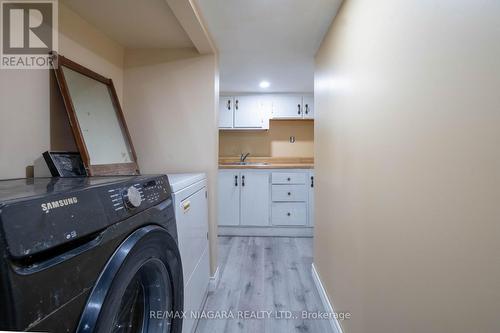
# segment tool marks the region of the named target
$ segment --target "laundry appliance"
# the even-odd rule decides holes
[[[206,298],[210,276],[209,261],[208,222],[208,196],[206,175],[202,173],[186,173],[182,174],[167,174],[170,182],[177,225],[179,248],[183,265],[184,287],[184,301],[185,317],[183,323],[183,333],[191,333],[196,330],[197,320],[200,316]]]
[[[0,330],[38,331],[59,333],[64,332],[117,332],[180,333],[182,329],[182,318],[172,314],[183,309],[183,277],[170,186],[166,175],[152,176],[55,178],[41,178],[0,181],[0,305]]]

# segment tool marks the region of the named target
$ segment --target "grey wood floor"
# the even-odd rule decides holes
[[[243,332],[254,333],[267,332],[271,333],[290,332],[312,332],[316,333],[331,332],[328,321],[320,319],[302,319],[302,311],[324,311],[319,295],[315,287],[311,274],[312,252],[312,238],[252,237],[219,237],[219,258],[220,280],[217,289],[209,294],[204,308],[205,312],[211,311],[228,314],[232,313],[235,318],[213,319],[200,319],[195,333],[224,333]],[[260,314],[265,319],[251,317]],[[291,315],[291,319],[283,318]],[[245,313],[241,311],[252,311]]]

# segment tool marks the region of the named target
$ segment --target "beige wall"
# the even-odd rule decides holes
[[[346,333],[387,332],[468,332],[496,333],[500,331],[500,203],[500,2],[484,0],[471,1],[347,0],[325,38],[316,58],[315,92],[316,120],[315,136],[316,194],[315,262],[336,310],[351,311],[353,320],[342,322]]]
[[[49,94],[49,74],[47,70],[0,70],[0,179],[21,178],[26,176],[27,172],[26,168],[50,146],[50,117],[49,107],[50,103]]]
[[[200,55],[194,50],[137,50],[126,54],[124,111],[137,153],[142,173],[204,172],[208,174],[209,188],[209,224],[211,251],[211,265],[213,273],[216,266],[216,234],[216,204],[217,151],[218,143],[217,129],[218,77],[217,61],[214,55]]]
[[[280,121],[270,121],[270,129],[267,131],[219,131],[219,156],[237,156],[244,152],[250,152],[253,157],[257,156],[262,157],[313,157],[314,153],[314,121]],[[295,136],[295,143],[290,143],[290,136]]]
[[[104,76],[112,79],[116,89],[118,97],[122,102],[123,88],[123,72],[125,51],[123,47],[96,28],[66,6],[59,2],[59,53],[72,60]]]
[[[44,151],[50,149],[63,149],[65,141],[70,142],[69,146],[73,146],[71,132],[60,128],[65,124],[65,113],[60,111],[62,106],[55,82],[51,78],[47,70],[0,70],[0,179],[27,177],[26,169]],[[122,99],[124,49],[119,45],[111,40],[61,3],[59,3],[59,53],[105,76],[112,78],[116,86],[118,96]]]

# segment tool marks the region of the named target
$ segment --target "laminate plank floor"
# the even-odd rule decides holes
[[[311,274],[312,252],[312,238],[262,237],[219,237],[219,283],[215,291],[209,293],[204,309],[204,314],[212,317],[199,320],[196,333],[259,333],[263,332],[276,333],[311,332],[316,333],[331,332],[328,320],[303,318],[302,310],[311,313],[324,310]]]

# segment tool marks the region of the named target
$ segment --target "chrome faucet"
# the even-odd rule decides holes
[[[244,163],[246,159],[250,154],[251,153],[242,153],[240,157],[240,162],[243,163]]]

